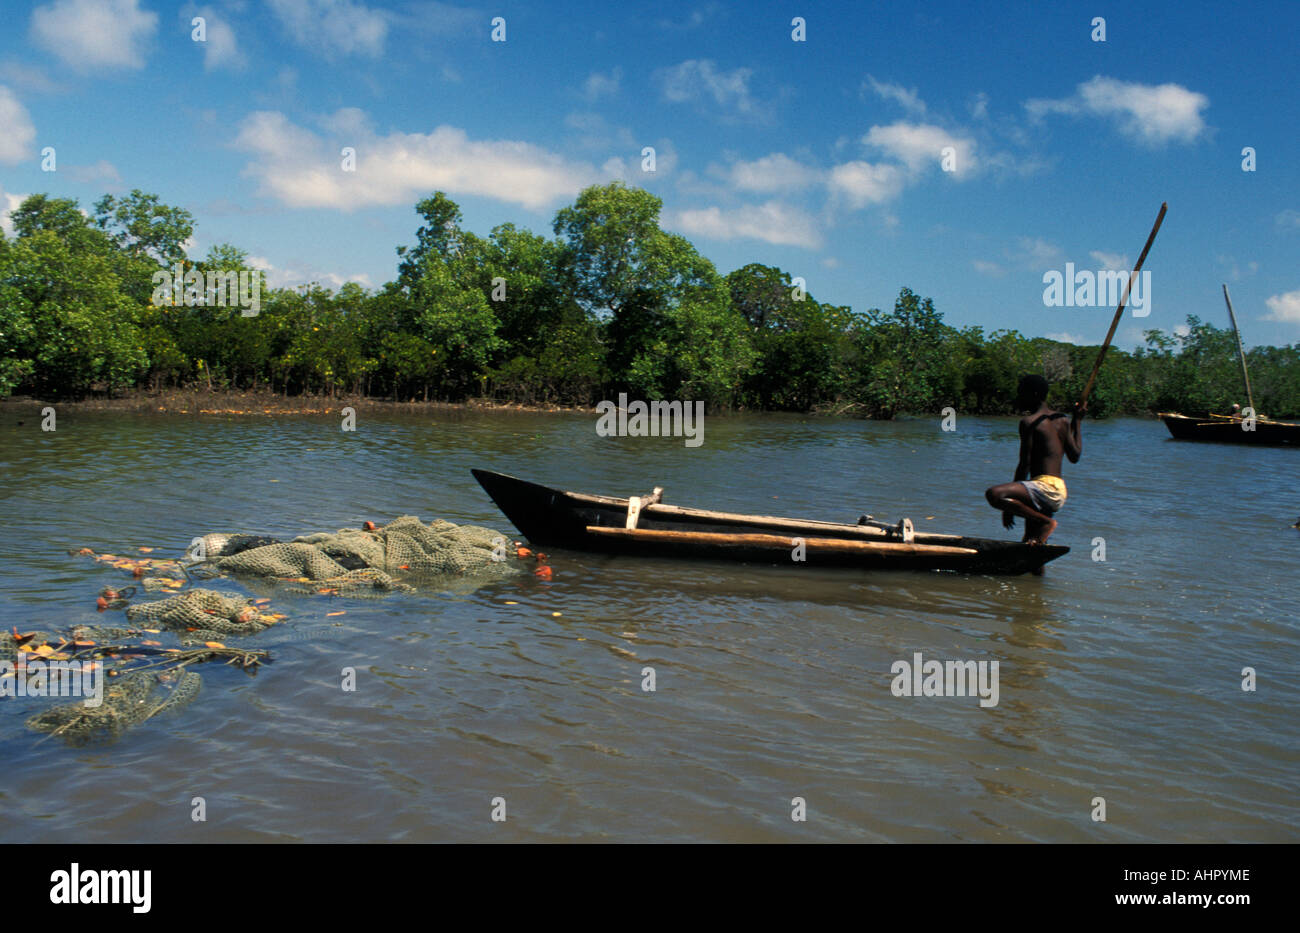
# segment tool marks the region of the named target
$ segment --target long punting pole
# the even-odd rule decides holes
[[[1162,202],[1157,218],[1121,296],[1120,302],[1079,403],[1080,407],[1086,403],[1121,318],[1131,290],[1164,219],[1167,209],[1167,202]]]
[[[1254,414],[1254,404],[1248,374],[1244,348],[1226,283],[1222,286],[1229,316],[1235,332],[1239,353],[1239,357],[1246,394],[1249,406]]]

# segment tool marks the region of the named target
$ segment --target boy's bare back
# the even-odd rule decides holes
[[[1065,414],[1051,409],[1042,409],[1023,418],[1019,424],[1022,441],[1028,440],[1029,476],[1045,475],[1062,476],[1062,465],[1070,439],[1069,417]]]

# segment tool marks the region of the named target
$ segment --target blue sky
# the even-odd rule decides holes
[[[889,306],[902,285],[931,297],[949,322],[1094,343],[1103,337],[1113,309],[1045,307],[1043,275],[1052,270],[1124,268],[1136,258],[1162,199],[1171,209],[1146,267],[1153,273],[1150,316],[1124,320],[1116,343],[1132,347],[1147,326],[1173,330],[1190,313],[1226,325],[1219,283],[1228,282],[1248,345],[1300,341],[1299,4],[1054,4],[607,3],[385,4],[332,0],[165,4],[148,0],[55,0],[38,4],[5,3],[0,53],[0,213],[37,191],[78,198],[87,209],[102,193],[145,189],[196,214],[195,257],[217,242],[233,242],[258,259],[274,284],[361,282],[375,288],[395,275],[395,246],[414,241],[416,200],[441,187],[463,206],[466,227],[482,234],[506,220],[548,234],[554,213],[587,184],[621,178],[663,197],[665,227],[684,234],[725,273],[748,262],[772,263],[804,279],[814,297],[860,309]],[[356,172],[342,171],[340,149],[356,149]],[[56,171],[41,171],[41,150],[55,148]],[[194,16],[205,18],[206,43],[192,41]],[[492,42],[493,17],[505,19],[505,42]],[[655,148],[655,173],[641,170],[645,146]],[[1255,149],[1255,171],[1241,170],[1246,146]],[[795,16],[805,21],[806,41],[792,40]],[[1105,18],[1105,42],[1093,41],[1096,17]]]

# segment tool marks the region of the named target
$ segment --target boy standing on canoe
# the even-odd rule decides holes
[[[1076,464],[1082,453],[1080,423],[1086,411],[1086,406],[1077,406],[1067,425],[1065,414],[1051,409],[1045,404],[1049,386],[1043,376],[1025,375],[1018,385],[1017,409],[1030,413],[1019,422],[1020,456],[1013,482],[989,487],[985,497],[993,507],[1003,511],[1003,526],[1012,529],[1017,514],[1026,520],[1024,541],[1029,544],[1044,544],[1059,525],[1053,516],[1067,500],[1067,489],[1061,476],[1063,455]]]

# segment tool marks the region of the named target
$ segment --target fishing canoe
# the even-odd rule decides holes
[[[623,498],[566,491],[475,468],[474,477],[514,526],[535,546],[555,547],[603,554],[734,561],[800,566],[911,570],[939,570],[983,574],[1015,575],[1031,572],[1070,551],[1068,547],[912,531],[909,525],[853,524],[714,511],[663,504],[659,489],[647,496]],[[804,559],[794,560],[797,547]]]
[[[1243,422],[1230,416],[1212,415],[1197,417],[1176,413],[1158,413],[1160,418],[1174,439],[1253,445],[1281,446],[1300,445],[1300,424],[1260,419],[1255,420],[1254,430],[1245,430]]]
[[[1174,413],[1157,413],[1175,439],[1251,445],[1281,446],[1300,445],[1300,424],[1276,421],[1256,417],[1252,423],[1230,415],[1206,414],[1203,418]],[[1229,318],[1235,334],[1245,395],[1250,411],[1256,411],[1248,370],[1246,353],[1226,282],[1222,287]]]

